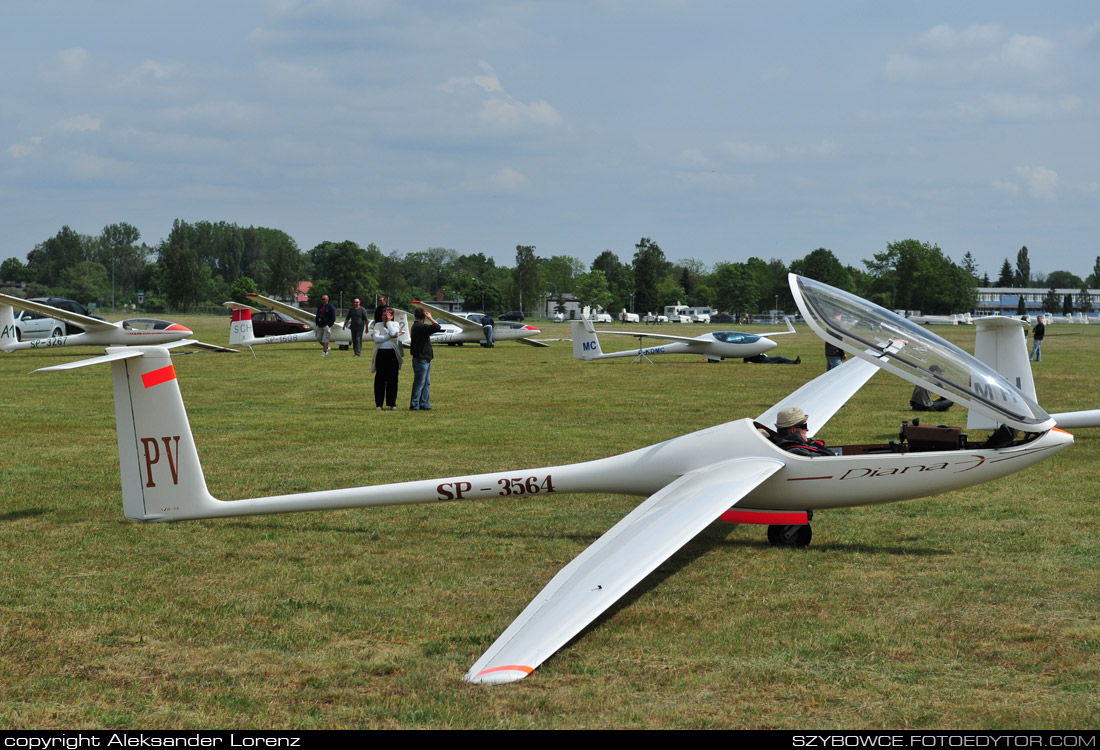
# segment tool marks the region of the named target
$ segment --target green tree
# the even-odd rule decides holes
[[[1031,282],[1031,272],[1030,263],[1028,257],[1028,250],[1026,246],[1022,246],[1017,255],[1016,268],[1014,278],[1014,283],[1017,288],[1026,288],[1030,286]]]
[[[1077,307],[1078,311],[1086,314],[1093,311],[1093,307],[1089,291],[1083,285],[1078,295],[1078,303]]]
[[[851,291],[852,283],[851,275],[831,250],[823,248],[818,248],[802,258],[791,263],[790,272],[825,283],[846,291]]]
[[[873,279],[871,283],[872,294],[871,299],[892,309],[919,310],[926,314],[947,314],[972,310],[977,302],[977,283],[973,276],[947,258],[937,246],[910,239],[888,244],[886,252],[875,254],[874,259],[865,262]]]
[[[28,255],[27,265],[32,275],[33,280],[45,285],[57,285],[61,283],[61,274],[66,269],[71,268],[81,261],[94,260],[94,241],[89,237],[79,234],[66,225],[53,237],[36,246]]]
[[[230,298],[234,301],[245,304],[249,303],[248,293],[258,293],[258,288],[256,283],[251,277],[243,276],[235,280],[230,288]]]
[[[106,269],[99,263],[92,261],[80,261],[73,266],[62,271],[60,279],[61,285],[69,296],[83,303],[102,300],[107,297],[110,291],[110,284]]]
[[[1068,271],[1057,270],[1050,273],[1046,278],[1046,282],[1049,287],[1058,288],[1079,288],[1083,286],[1084,282],[1081,278]]]
[[[976,280],[979,279],[977,262],[970,251],[967,251],[964,255],[961,264],[962,268]]]
[[[341,304],[341,293],[345,301],[357,297],[371,299],[378,286],[377,277],[377,269],[372,264],[366,250],[353,241],[347,240],[337,243],[326,241],[321,243],[310,251],[315,267],[315,273],[328,282],[325,288],[319,292],[329,294],[330,300],[336,305]]]
[[[643,237],[635,246],[636,250],[633,262],[635,293],[635,309],[641,312],[660,312],[666,298],[662,294],[661,284],[663,279],[670,275],[671,267],[659,245],[648,238]]]
[[[592,270],[578,279],[575,293],[582,306],[587,305],[609,310],[614,298],[609,287],[606,276],[602,270]]]
[[[575,293],[578,280],[585,272],[585,264],[577,257],[562,255],[556,255],[542,261],[540,273],[544,290],[551,295],[555,302],[555,312],[564,312],[563,301],[566,295]]]
[[[99,238],[98,260],[111,273],[112,296],[115,290],[120,294],[136,294],[140,286],[141,277],[148,263],[150,249],[143,243],[138,245],[141,235],[137,228],[125,222],[104,226]]]
[[[612,301],[607,305],[607,309],[627,309],[632,312],[637,312],[640,308],[634,309],[631,304],[634,300],[635,290],[633,269],[628,265],[621,262],[616,254],[609,250],[604,250],[596,258],[591,265],[591,270],[598,270],[604,273],[610,291],[613,296]]]
[[[1073,294],[1065,294],[1063,301],[1062,314],[1067,317],[1071,317],[1074,311],[1073,300]]]
[[[1054,288],[1050,288],[1045,297],[1043,303],[1043,310],[1048,313],[1054,314],[1059,310],[1060,304],[1059,296]]]
[[[1010,261],[1006,258],[1003,263],[997,283],[997,288],[1009,288],[1013,287],[1014,281],[1014,275]]]
[[[1089,288],[1100,288],[1100,256],[1097,256],[1095,260],[1092,274],[1088,277],[1087,282]]]
[[[1017,315],[1025,315],[1027,312],[1025,300],[1022,292],[1018,297],[1017,311]]]
[[[203,261],[195,247],[197,239],[195,229],[187,223],[177,219],[173,223],[173,227],[169,235],[160,245],[158,251],[159,279],[161,286],[161,291],[170,305],[178,309],[182,309],[197,304],[201,299],[205,280],[210,276],[210,269]]]
[[[535,246],[516,245],[516,264],[512,271],[513,291],[513,297],[516,302],[516,308],[526,314],[541,306],[541,300],[537,299],[539,286],[539,259],[535,252]]]
[[[257,232],[262,241],[268,274],[264,280],[264,288],[273,296],[284,299],[291,299],[298,281],[302,279],[303,254],[293,238],[281,230],[262,228],[257,228]]]
[[[759,299],[760,293],[754,275],[745,263],[717,263],[713,274],[718,308],[729,312],[739,319],[744,316],[754,314],[759,308]]]
[[[21,261],[13,256],[4,260],[0,265],[0,281],[20,283],[32,280],[32,271]]]

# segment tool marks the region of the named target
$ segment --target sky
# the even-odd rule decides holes
[[[857,267],[894,241],[912,238],[937,245],[956,262],[968,251],[991,277],[1026,244],[1033,272],[1067,270],[1085,277],[1100,252],[1100,7],[1094,2],[1029,3],[985,0],[917,3],[701,0],[428,2],[412,0],[111,0],[39,0],[0,7],[0,258],[20,257],[65,226],[95,236],[108,224],[129,222],[151,246],[166,238],[175,219],[281,228],[305,251],[326,240],[377,244],[386,254],[444,247],[514,265],[516,245],[535,245],[538,256],[572,255],[588,263],[607,248],[628,263],[643,236],[657,242],[670,260],[743,261],[751,256],[789,262],[823,246]]]

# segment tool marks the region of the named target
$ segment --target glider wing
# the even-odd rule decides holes
[[[117,325],[98,319],[64,310],[40,303],[3,294],[0,294],[0,301],[17,309],[33,312],[46,317],[64,321],[69,324],[75,325],[83,329],[87,332],[98,332],[113,331],[117,329]]]
[[[506,683],[524,678],[704,528],[782,467],[783,461],[775,458],[738,458],[705,467],[683,475],[647,499],[565,567],[548,584],[464,676],[472,683]]]

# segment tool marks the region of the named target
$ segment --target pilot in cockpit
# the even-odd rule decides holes
[[[799,406],[783,408],[778,413],[776,421],[776,430],[778,435],[771,440],[782,449],[797,455],[810,456],[836,456],[837,452],[826,447],[823,441],[813,439],[808,437],[807,416]]]

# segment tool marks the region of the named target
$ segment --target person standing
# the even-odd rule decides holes
[[[482,316],[482,326],[486,341],[483,345],[487,348],[493,348],[494,346],[493,336],[494,320],[490,315],[487,314]]]
[[[345,320],[345,327],[350,329],[354,353],[356,357],[361,357],[363,333],[370,317],[366,309],[361,306],[360,299],[356,298],[353,303],[353,307],[349,309],[348,313]]]
[[[431,410],[430,399],[430,370],[433,357],[433,351],[430,336],[441,331],[441,327],[428,312],[418,306],[414,312],[414,321],[411,332],[411,345],[410,350],[414,375],[410,406],[410,411]]]
[[[316,330],[316,336],[318,341],[322,347],[322,356],[327,356],[330,347],[331,327],[334,325],[336,316],[335,308],[330,304],[328,295],[322,295],[321,303],[315,316]]]
[[[382,312],[382,321],[372,324],[372,338],[374,342],[371,370],[375,374],[374,393],[377,409],[382,410],[384,405],[388,410],[395,410],[399,371],[402,364],[403,354],[400,341],[401,329],[394,319],[394,309],[387,306]]]
[[[827,364],[827,371],[839,366],[845,361],[846,355],[844,350],[826,341],[825,346],[825,353]]]
[[[1041,361],[1041,346],[1045,333],[1045,327],[1042,316],[1038,316],[1038,321],[1033,330],[1033,336],[1034,342],[1032,351],[1028,360]]]

